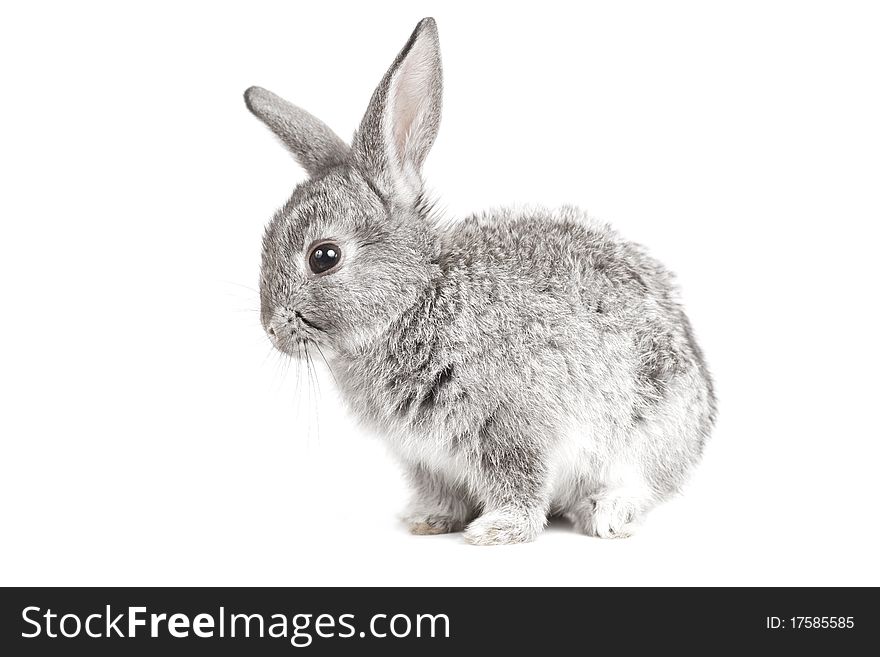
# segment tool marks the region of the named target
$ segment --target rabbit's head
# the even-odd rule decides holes
[[[422,189],[421,168],[439,127],[442,81],[438,38],[434,19],[422,19],[376,89],[350,147],[316,117],[263,89],[254,86],[245,92],[246,106],[280,138],[309,175],[270,222],[264,235],[260,286],[262,323],[275,347],[295,356],[303,342],[314,341],[342,351],[355,351],[373,339],[395,318],[412,305],[436,273],[439,248]]]

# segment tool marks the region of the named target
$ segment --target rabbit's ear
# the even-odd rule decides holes
[[[306,111],[286,101],[273,93],[259,87],[250,87],[244,94],[246,104],[249,110],[277,135],[311,176],[316,176],[333,167],[348,162],[350,149],[327,125]]]
[[[419,22],[411,36],[376,89],[355,138],[353,148],[356,159],[383,192],[394,195],[403,202],[412,202],[417,198],[422,186],[420,170],[438,131],[441,109],[442,77],[438,35],[434,19],[426,18]]]

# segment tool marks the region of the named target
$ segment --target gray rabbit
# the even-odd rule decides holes
[[[578,532],[604,538],[627,537],[649,509],[678,490],[699,458],[714,421],[715,403],[709,372],[675,292],[671,274],[643,250],[575,208],[492,211],[441,227],[423,190],[421,169],[438,131],[441,108],[441,66],[436,22],[422,19],[376,89],[351,147],[309,113],[256,86],[245,91],[246,106],[282,140],[310,176],[274,216],[264,235],[260,287],[262,324],[276,348],[294,357],[315,343],[326,355],[345,402],[363,423],[379,432],[408,472],[415,495],[404,520],[415,535],[462,531],[470,543],[486,545],[533,541],[550,516],[566,516]]]

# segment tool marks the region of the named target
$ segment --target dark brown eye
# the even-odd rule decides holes
[[[326,272],[332,269],[339,263],[341,255],[341,251],[338,245],[330,242],[326,242],[318,245],[313,248],[309,256],[309,264],[311,271],[317,274]]]

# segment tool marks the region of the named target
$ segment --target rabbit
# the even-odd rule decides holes
[[[630,536],[650,509],[679,490],[700,458],[716,416],[713,383],[687,317],[678,302],[671,274],[641,248],[574,207],[492,210],[456,222],[440,221],[424,188],[421,169],[439,129],[442,77],[437,26],[427,17],[419,23],[375,90],[350,146],[318,119],[261,87],[245,91],[246,107],[280,138],[309,176],[268,224],[263,240],[260,278],[261,322],[275,348],[295,358],[314,345],[324,353],[345,404],[361,423],[382,437],[412,482],[413,500],[403,518],[414,535],[462,532],[466,541],[479,546],[533,541],[551,517],[566,517],[577,532],[604,539]]]

